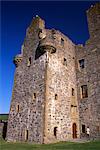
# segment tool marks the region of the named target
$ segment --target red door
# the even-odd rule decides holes
[[[73,123],[72,129],[73,131],[73,138],[77,138],[77,128],[76,123]]]

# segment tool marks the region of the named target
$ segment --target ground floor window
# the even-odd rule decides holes
[[[82,125],[82,133],[83,133],[87,132],[85,130],[85,125]]]
[[[57,134],[57,127],[54,127],[54,135],[56,138]]]

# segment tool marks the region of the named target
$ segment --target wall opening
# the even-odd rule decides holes
[[[54,127],[54,136],[57,137],[57,127]]]
[[[72,87],[72,96],[75,96],[75,91]]]
[[[79,65],[80,69],[84,69],[85,65],[84,64],[84,59],[80,59],[82,60],[79,60]]]
[[[55,95],[55,100],[59,99],[58,98],[58,95],[56,93]]]
[[[73,138],[77,138],[77,127],[76,123],[73,123],[72,127],[73,137]]]
[[[46,51],[42,48],[38,46],[35,53],[35,61],[37,59],[45,53]]]
[[[33,93],[33,100],[37,99],[36,98],[36,93]]]
[[[63,65],[67,66],[67,59],[65,57],[63,60]]]
[[[88,89],[87,85],[82,85],[81,88],[81,98],[87,98],[88,96]]]
[[[32,57],[28,58],[27,65],[29,68],[31,64],[31,58]]]
[[[61,38],[61,45],[64,46],[64,40],[65,39]]]
[[[82,133],[85,133],[86,132],[85,125],[82,125]]]
[[[16,109],[17,113],[19,113],[20,108],[18,104]]]
[[[29,137],[29,133],[28,130],[25,130],[25,141],[27,141]]]

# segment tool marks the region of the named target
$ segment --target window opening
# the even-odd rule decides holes
[[[63,65],[67,66],[67,59],[65,57],[63,60]]]
[[[75,96],[75,91],[72,87],[72,96]]]
[[[84,59],[80,59],[82,60],[79,60],[79,65],[80,69],[84,69],[85,65],[84,67]]]
[[[33,100],[36,99],[36,93],[33,93]]]
[[[85,133],[85,125],[82,125],[82,133]]]
[[[19,105],[17,105],[17,111],[19,114]]]
[[[58,98],[58,95],[56,93],[55,95],[55,100],[59,99]]]
[[[88,90],[87,85],[82,85],[81,88],[81,98],[85,98],[88,97]]]
[[[54,135],[56,138],[57,134],[57,127],[54,127]]]
[[[28,130],[25,130],[25,139],[27,142],[28,138]]]
[[[27,64],[28,68],[31,64],[31,56],[28,60]]]
[[[61,38],[61,45],[64,45],[64,39]]]

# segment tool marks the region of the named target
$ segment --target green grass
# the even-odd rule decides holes
[[[8,120],[8,114],[0,114],[0,120]]]
[[[1,140],[0,145],[1,150],[100,150],[100,141],[96,141],[83,143],[79,143],[65,142],[61,142],[53,144],[35,144],[19,143],[8,143],[4,141],[2,141]]]

